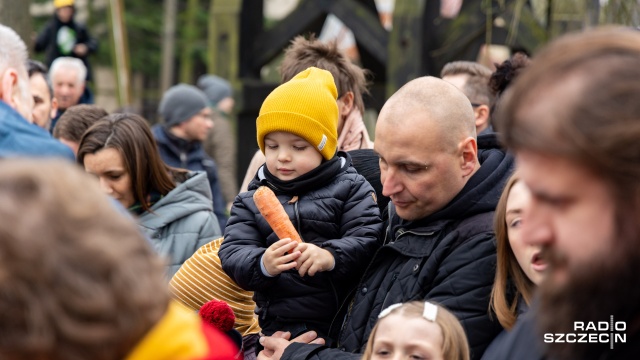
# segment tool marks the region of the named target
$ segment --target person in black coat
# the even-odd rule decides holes
[[[86,77],[86,81],[92,81],[92,73],[88,58],[90,54],[98,50],[98,41],[91,37],[86,27],[82,24],[74,20],[75,9],[74,6],[74,0],[54,0],[55,13],[51,19],[40,32],[36,38],[33,49],[37,52],[46,52],[46,63],[49,68],[55,59],[59,57],[68,56],[81,59],[87,69]],[[91,99],[86,103],[93,103]]]
[[[219,254],[223,269],[240,287],[253,292],[262,333],[270,335],[279,330],[286,330],[295,335],[313,330],[329,340],[331,325],[339,326],[338,308],[344,305],[377,248],[382,229],[382,223],[373,188],[352,166],[350,157],[344,152],[337,152],[337,92],[331,74],[327,71],[311,67],[275,89],[264,101],[257,122],[257,136],[260,149],[265,153],[266,164],[260,167],[247,192],[242,193],[235,198]],[[300,244],[288,238],[279,239],[256,206],[252,195],[261,184],[273,190],[303,240]]]
[[[389,220],[381,247],[370,261],[352,302],[347,305],[347,314],[342,323],[335,349],[323,346],[313,333],[306,333],[296,340],[306,342],[313,341],[313,345],[288,341],[289,334],[280,333],[261,339],[265,348],[260,359],[359,359],[380,312],[391,304],[419,300],[434,301],[444,306],[460,320],[468,339],[472,358],[479,359],[488,345],[501,330],[501,326],[489,312],[489,300],[495,273],[496,251],[492,220],[501,191],[513,168],[513,158],[500,149],[494,134],[482,135],[476,139],[474,116],[470,101],[455,86],[434,77],[421,77],[406,84],[385,103],[377,122],[374,149],[379,157],[383,195],[390,197]]]

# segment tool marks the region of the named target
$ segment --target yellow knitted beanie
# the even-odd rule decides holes
[[[74,0],[54,0],[54,7],[57,9],[63,7],[69,6],[73,6],[74,4]]]
[[[304,139],[312,145],[328,160],[334,157],[337,147],[337,127],[338,121],[337,90],[331,72],[313,67],[311,67],[298,74],[289,81],[279,86],[270,93],[262,104],[256,123],[258,144],[261,151],[265,153],[264,137],[269,133],[279,131],[292,133]]]

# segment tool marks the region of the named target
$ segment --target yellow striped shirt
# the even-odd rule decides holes
[[[253,292],[246,291],[239,287],[222,269],[218,253],[223,238],[218,238],[198,249],[181,267],[171,280],[169,287],[172,294],[180,303],[190,309],[197,311],[205,303],[213,299],[225,301],[233,310],[236,317],[235,327],[243,336],[260,333],[260,329],[257,319],[254,315],[255,304],[252,298]]]

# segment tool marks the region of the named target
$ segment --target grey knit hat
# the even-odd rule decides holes
[[[197,86],[204,91],[211,104],[216,105],[224,98],[232,96],[232,88],[230,83],[226,80],[218,76],[214,75],[202,75],[197,82]]]
[[[181,83],[172,87],[165,92],[160,103],[158,110],[159,114],[163,117],[165,126],[172,127],[190,119],[197,114],[203,109],[209,106],[207,98],[205,94],[195,86]]]

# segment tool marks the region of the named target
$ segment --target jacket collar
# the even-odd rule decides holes
[[[197,141],[189,141],[178,137],[174,135],[163,125],[156,125],[152,127],[152,132],[157,142],[172,153],[179,159],[181,153],[186,153],[189,158],[195,158],[199,156],[203,159],[205,157],[201,142]]]
[[[301,195],[322,187],[334,179],[339,174],[347,170],[351,164],[351,158],[346,152],[338,152],[338,154],[330,160],[324,162],[314,169],[303,175],[292,180],[286,181],[280,180],[269,172],[266,165],[262,165],[259,169],[254,179],[250,185],[248,190],[252,190],[261,185],[265,185],[271,188],[276,194]]]

